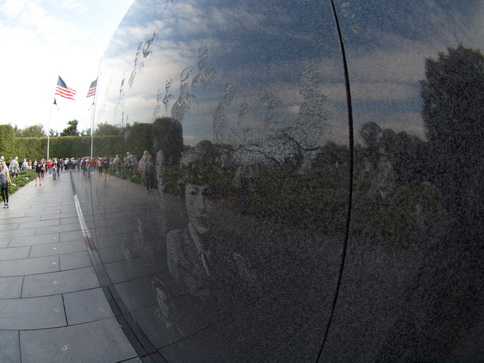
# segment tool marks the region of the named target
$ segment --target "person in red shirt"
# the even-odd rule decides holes
[[[92,171],[93,173],[95,169],[95,162],[94,158],[91,158],[89,162],[89,166],[88,177],[90,177]]]
[[[50,158],[47,162],[46,167],[47,165],[47,175],[51,175],[52,173],[52,169],[53,165],[51,160]]]

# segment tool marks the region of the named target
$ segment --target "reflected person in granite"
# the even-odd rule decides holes
[[[160,190],[160,193],[166,189],[165,185],[164,184],[165,162],[165,157],[163,152],[161,149],[157,151],[156,158],[156,169],[157,187],[159,192]]]
[[[254,272],[250,269],[242,256],[237,253],[225,250],[223,246],[214,243],[215,238],[209,226],[209,218],[210,202],[207,197],[210,188],[207,184],[203,185],[188,184],[185,188],[185,195],[188,218],[188,224],[185,229],[168,232],[167,241],[168,269],[174,280],[188,292],[203,301],[209,301],[213,304],[216,300],[222,303],[232,301],[244,291],[257,288],[257,279]]]
[[[204,177],[195,179],[185,178],[189,182],[184,185],[185,204],[187,211],[188,222],[185,228],[168,232],[167,237],[167,265],[169,273],[155,278],[153,284],[157,297],[161,317],[165,322],[167,327],[172,327],[175,322],[178,331],[187,334],[227,315],[234,312],[238,312],[257,298],[260,294],[260,288],[259,281],[255,273],[243,257],[229,248],[223,240],[211,226],[211,209],[212,201],[208,198],[210,194],[209,185],[203,183]],[[202,160],[193,160],[193,155],[183,157],[192,161],[200,162]],[[204,153],[199,150],[193,150],[196,154],[203,157]],[[203,171],[199,170],[198,176],[203,175]],[[187,167],[192,169],[193,165]]]

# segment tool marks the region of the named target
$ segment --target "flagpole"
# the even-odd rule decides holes
[[[57,108],[56,98],[55,98],[58,81],[57,80],[56,86],[54,89],[54,101],[51,105],[49,113],[49,117],[47,135],[47,143],[46,158],[46,162],[48,161],[50,154],[50,130],[51,126],[52,108],[53,104],[55,104]],[[58,80],[60,76],[59,75],[58,69],[57,68],[56,72]]]
[[[75,101],[75,99],[76,91],[68,87],[66,83],[62,80],[62,79],[58,74],[58,78],[55,90],[54,97],[54,103],[55,103],[58,110],[59,110],[56,100],[55,96],[58,95],[61,97]],[[50,126],[52,110],[52,103],[51,106],[49,118],[49,129],[47,133],[47,160],[49,160],[50,137]]]
[[[91,160],[93,157],[93,129],[95,114],[95,99],[93,101],[93,105],[94,107],[90,107],[92,108],[91,115],[91,126],[90,150],[90,154]]]
[[[94,96],[92,107],[91,122],[91,142],[90,155],[92,159],[93,157],[93,142],[94,144],[93,137],[94,130],[95,114],[97,102],[97,98],[99,83],[99,75],[102,62],[102,58],[101,56],[98,68],[97,76],[96,81],[96,90]]]
[[[49,159],[50,147],[50,129],[51,121],[52,109],[53,103],[52,103],[50,108],[49,117],[48,127],[47,134],[47,142],[46,159],[46,163]],[[55,96],[54,98],[54,103],[55,101]]]
[[[47,135],[47,143],[46,158],[46,162],[48,161],[50,154],[50,129],[51,125],[52,107],[55,103],[57,108],[56,98],[55,97],[56,93],[56,89],[55,87],[54,89],[54,101],[51,105],[49,113],[49,117]],[[57,78],[59,78],[59,73],[57,68]],[[56,87],[57,87],[58,82],[57,84],[56,82]]]

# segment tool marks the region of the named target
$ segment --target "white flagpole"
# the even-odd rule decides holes
[[[93,128],[95,115],[95,96],[91,108],[92,108],[91,115],[91,128],[90,137],[91,135],[90,142],[90,154],[91,160],[93,157]],[[94,107],[92,107],[93,105]],[[97,89],[96,90],[97,92]]]
[[[51,121],[52,109],[53,103],[52,103],[50,108],[48,125],[47,136],[47,141],[46,158],[46,163],[49,159],[50,145],[50,129]],[[55,102],[55,98],[54,96],[54,100]]]
[[[54,89],[54,101],[51,105],[49,115],[48,127],[47,134],[47,142],[46,159],[46,163],[49,159],[50,153],[50,134],[51,122],[52,108],[53,104],[55,104],[58,111],[58,106],[56,100],[56,91],[58,83],[60,77],[59,75],[58,68],[56,74],[57,74],[56,85]]]
[[[92,106],[91,123],[91,138],[90,157],[93,158],[93,135],[94,129],[95,115],[97,102],[97,97],[99,86],[99,74],[102,61],[102,57],[99,63],[96,81],[96,89]]]

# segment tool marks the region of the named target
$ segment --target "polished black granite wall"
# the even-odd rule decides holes
[[[476,361],[484,358],[482,335],[483,279],[482,258],[482,162],[484,59],[481,53],[484,8],[481,1],[454,2],[348,1],[134,1],[104,55],[99,79],[94,129],[107,124],[118,127],[121,137],[94,138],[94,156],[112,153],[111,179],[92,175],[87,185],[79,180],[77,189],[90,230],[94,247],[108,276],[104,284],[117,293],[147,339],[167,361]]]

